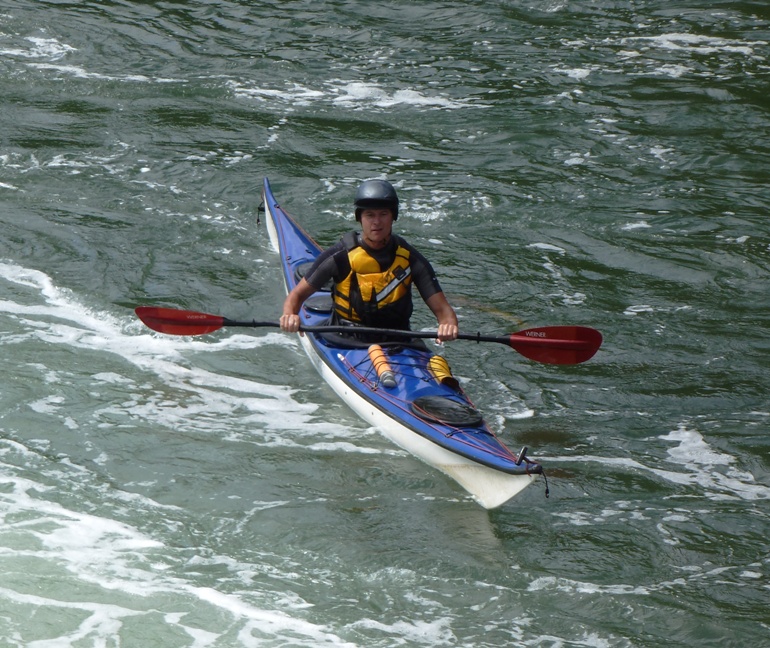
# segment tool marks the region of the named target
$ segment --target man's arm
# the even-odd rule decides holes
[[[434,270],[430,263],[425,257],[409,245],[411,258],[413,281],[423,299],[435,316],[438,323],[438,333],[437,337],[439,342],[447,341],[456,339],[458,334],[458,321],[455,311],[448,301],[440,286]]]
[[[317,258],[311,267],[292,290],[284,301],[283,310],[280,320],[281,329],[288,332],[298,332],[300,324],[299,311],[304,301],[321,288],[338,274],[338,253],[345,249],[341,241],[335,245],[323,251]],[[345,254],[344,259],[348,259]]]
[[[283,305],[283,312],[279,321],[281,329],[288,332],[298,332],[300,325],[299,310],[306,299],[318,290],[308,283],[304,277],[303,277],[287,296]]]
[[[456,313],[446,298],[443,292],[437,292],[429,297],[426,301],[426,303],[436,317],[438,322],[438,341],[442,342],[456,339],[459,331]]]

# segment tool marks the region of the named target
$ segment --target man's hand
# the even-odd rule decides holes
[[[283,305],[283,313],[279,320],[280,327],[284,331],[294,333],[298,332],[300,328],[300,318],[298,313],[305,300],[316,291],[303,277],[287,296]]]
[[[287,332],[294,333],[298,332],[300,327],[300,319],[299,315],[291,313],[292,314],[284,314],[280,316],[279,323],[282,330]]]
[[[459,331],[457,324],[451,323],[446,323],[438,325],[438,332],[437,341],[441,343],[442,342],[449,341],[457,339]]]

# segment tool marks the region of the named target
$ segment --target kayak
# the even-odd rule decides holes
[[[352,410],[396,445],[453,479],[484,508],[491,509],[503,505],[531,484],[543,472],[542,465],[528,457],[524,448],[517,454],[511,452],[491,430],[451,372],[444,358],[433,353],[418,339],[405,338],[373,345],[359,337],[337,333],[318,332],[318,328],[330,323],[332,312],[332,298],[329,286],[307,299],[299,314],[303,329],[313,327],[314,332],[307,332],[298,339],[319,374]],[[279,204],[265,177],[262,195],[266,224],[272,246],[279,253],[284,283],[287,293],[295,286],[322,250],[318,245]]]

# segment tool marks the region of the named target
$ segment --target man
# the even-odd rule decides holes
[[[389,182],[381,180],[367,180],[358,187],[354,203],[356,220],[361,226],[361,232],[349,232],[336,244],[322,253],[285,300],[279,326],[285,331],[298,332],[300,325],[299,310],[304,301],[329,281],[333,280],[334,321],[374,327],[408,330],[412,309],[411,284],[416,286],[421,296],[436,317],[438,324],[437,339],[442,342],[456,339],[458,332],[458,321],[454,310],[445,297],[434,271],[427,259],[402,238],[392,233],[392,226],[398,215],[399,200],[396,191]]]

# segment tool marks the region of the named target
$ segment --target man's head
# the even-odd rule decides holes
[[[398,216],[399,200],[396,192],[392,185],[387,181],[374,179],[365,181],[358,187],[354,201],[356,220],[360,222],[362,212],[366,209],[389,209],[393,216],[393,220],[396,220]]]

